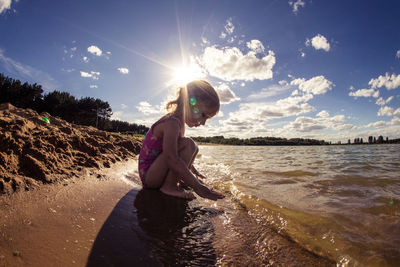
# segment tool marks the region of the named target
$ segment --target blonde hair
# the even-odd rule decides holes
[[[189,83],[183,87],[179,87],[177,93],[177,98],[167,103],[166,108],[170,115],[175,114],[184,117],[186,116],[186,113],[189,108],[189,97],[195,97],[198,103],[205,106],[209,109],[213,109],[215,112],[214,116],[219,110],[220,106],[219,96],[211,84],[206,81],[202,80],[196,80]]]

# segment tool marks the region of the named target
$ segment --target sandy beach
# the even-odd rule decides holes
[[[114,136],[90,127],[73,125],[47,114],[38,114],[31,110],[22,110],[9,105],[0,105],[1,142],[0,147],[1,159],[0,178],[1,187],[0,204],[0,266],[211,266],[334,266],[334,262],[309,252],[293,241],[279,234],[271,228],[265,238],[267,245],[261,251],[250,247],[246,240],[250,238],[248,228],[254,226],[245,210],[233,214],[227,214],[224,206],[231,204],[229,192],[225,192],[227,199],[216,202],[200,199],[189,201],[168,196],[157,190],[142,190],[137,172],[137,155],[141,141],[126,137]],[[234,224],[239,231],[233,232],[229,226]],[[42,116],[49,118],[50,124],[42,120]]]
[[[2,197],[0,203],[2,215],[0,221],[0,266],[145,266],[158,266],[155,260],[150,258],[145,246],[132,231],[131,226],[137,224],[137,219],[133,209],[133,202],[137,194],[138,189],[120,179],[121,169],[129,168],[136,162],[133,160],[114,166],[112,173],[103,174],[105,178],[100,180],[90,175],[83,177],[71,179],[63,184],[47,185],[33,191],[17,193],[10,197]]]

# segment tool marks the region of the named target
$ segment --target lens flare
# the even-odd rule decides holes
[[[190,97],[189,102],[191,103],[189,104],[193,106],[196,105],[197,101],[198,100],[194,97]]]

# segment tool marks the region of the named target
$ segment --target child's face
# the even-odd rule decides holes
[[[201,104],[202,103],[195,103],[191,100],[190,107],[190,111],[188,112],[188,116],[186,120],[186,124],[191,128],[193,127],[197,127],[201,125],[204,125],[206,121],[214,116],[218,112],[214,109],[206,106]]]

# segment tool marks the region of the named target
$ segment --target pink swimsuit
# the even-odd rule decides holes
[[[141,179],[143,185],[145,186],[145,176],[147,171],[160,153],[164,150],[162,148],[163,142],[163,138],[159,138],[153,135],[153,130],[156,125],[165,121],[170,120],[174,120],[178,121],[180,127],[181,127],[181,123],[179,119],[172,116],[170,117],[163,118],[153,124],[147,133],[143,142],[141,150],[139,156],[139,161],[138,165],[139,175]],[[180,135],[179,137],[181,137],[181,133]]]

